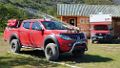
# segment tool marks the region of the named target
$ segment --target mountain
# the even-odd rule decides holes
[[[34,14],[38,15],[35,13],[39,12],[37,13],[42,12],[55,16],[56,16],[56,6],[59,2],[60,5],[61,3],[64,4],[99,4],[99,5],[103,4],[103,5],[107,4],[108,5],[113,4],[112,0],[0,0],[0,2],[6,4],[4,5],[9,4],[10,4],[16,7],[24,10],[30,13],[36,15]]]

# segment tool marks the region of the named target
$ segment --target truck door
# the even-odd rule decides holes
[[[23,45],[29,46],[30,44],[30,23],[31,22],[27,21],[22,23],[24,24],[21,26],[20,33],[20,40]]]
[[[30,34],[30,38],[31,42],[34,47],[41,47],[42,43],[43,43],[43,39],[42,28],[40,25],[40,23],[36,21],[37,22],[33,22],[32,25],[32,29]]]

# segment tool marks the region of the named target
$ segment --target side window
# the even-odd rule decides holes
[[[41,27],[39,22],[34,22],[32,25],[32,30],[41,30],[43,28]]]
[[[24,22],[23,27],[27,29],[31,28],[30,27],[30,22]]]

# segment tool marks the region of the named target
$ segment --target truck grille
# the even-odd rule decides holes
[[[74,40],[82,39],[85,38],[84,34],[82,33],[79,33],[75,34],[61,34],[64,35],[68,36]]]
[[[105,36],[107,34],[103,33],[97,33],[96,36]]]

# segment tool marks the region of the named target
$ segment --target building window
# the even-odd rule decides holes
[[[82,19],[81,18],[80,23],[84,23],[84,20]]]
[[[89,23],[89,19],[80,19],[80,23]]]
[[[86,22],[87,23],[89,23],[89,19],[87,17]]]

